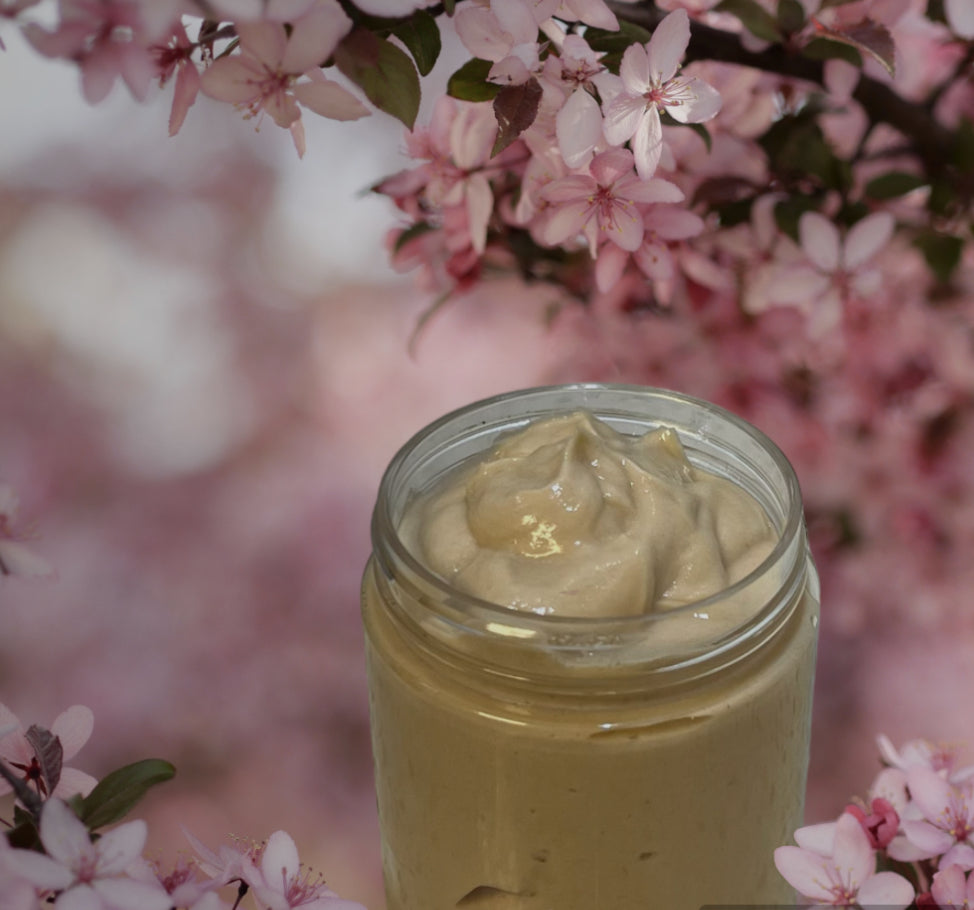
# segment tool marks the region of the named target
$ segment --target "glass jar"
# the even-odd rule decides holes
[[[583,384],[533,389],[491,398],[445,416],[413,437],[393,459],[382,481],[373,518],[373,551],[363,584],[372,731],[388,910],[648,910],[697,910],[705,904],[787,904],[794,894],[773,868],[773,852],[802,823],[818,613],[818,580],[808,552],[797,478],[784,456],[763,433],[721,408],[680,394],[642,387]],[[411,502],[459,464],[490,449],[498,437],[537,419],[585,408],[618,431],[641,435],[659,425],[677,429],[691,464],[737,482],[763,506],[780,537],[772,552],[756,570],[715,596],[667,611],[612,618],[573,618],[515,611],[460,593],[421,564],[405,547],[396,530]]]

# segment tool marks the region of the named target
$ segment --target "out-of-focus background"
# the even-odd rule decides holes
[[[357,585],[370,548],[367,524],[382,469],[399,445],[431,419],[470,400],[532,384],[587,379],[655,383],[716,399],[754,419],[783,444],[816,503],[854,503],[879,526],[891,489],[918,507],[898,510],[897,544],[836,557],[847,514],[820,508],[810,516],[826,587],[808,812],[811,820],[833,815],[872,779],[875,734],[963,739],[974,735],[965,700],[974,685],[974,635],[965,614],[970,560],[941,558],[923,508],[931,503],[919,474],[899,475],[893,419],[888,463],[854,464],[860,450],[834,441],[813,417],[799,422],[760,378],[761,349],[744,339],[721,360],[707,354],[708,336],[725,330],[713,316],[697,336],[664,319],[563,309],[552,319],[553,293],[501,281],[448,304],[412,337],[431,299],[388,268],[383,241],[396,216],[385,200],[362,193],[370,183],[402,167],[400,126],[382,114],[348,125],[307,117],[308,155],[299,162],[287,134],[268,123],[261,129],[201,97],[178,138],[167,139],[168,96],[137,105],[120,86],[97,108],[82,102],[74,68],[38,57],[8,28],[0,69],[0,475],[20,495],[19,527],[35,533],[34,548],[57,567],[55,580],[0,580],[0,700],[26,720],[47,725],[67,705],[83,703],[95,710],[96,735],[73,764],[97,776],[126,761],[158,755],[176,763],[179,777],[149,797],[139,813],[150,821],[151,849],[169,857],[184,845],[183,826],[211,845],[228,835],[258,838],[285,827],[339,893],[381,910],[382,902]],[[970,503],[954,499],[953,528],[970,525]],[[774,331],[784,340],[799,328],[784,314]],[[904,572],[920,594],[904,603]],[[800,369],[787,401],[801,399]],[[963,349],[954,372],[971,371]]]

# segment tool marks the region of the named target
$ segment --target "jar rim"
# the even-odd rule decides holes
[[[451,411],[414,433],[393,456],[382,478],[372,520],[373,549],[381,564],[388,555],[424,586],[450,601],[462,601],[466,618],[506,626],[512,625],[549,634],[576,634],[587,637],[604,633],[630,634],[630,630],[648,628],[680,616],[705,615],[709,608],[745,591],[785,559],[805,530],[799,480],[786,456],[768,435],[733,412],[700,398],[672,390],[633,384],[583,382],[530,387],[490,396]],[[526,407],[531,400],[545,401],[553,397],[578,397],[572,406],[591,410],[600,419],[615,412],[606,407],[599,408],[590,398],[634,396],[657,402],[666,401],[736,430],[758,445],[771,460],[783,483],[787,506],[775,545],[762,562],[735,583],[705,598],[662,610],[622,616],[584,617],[521,611],[457,590],[449,581],[427,568],[407,547],[398,533],[392,507],[394,490],[411,457],[423,443],[466,416],[487,411],[514,400],[526,405],[517,423],[507,417],[504,428],[508,429],[554,411],[550,406],[536,413]],[[763,610],[732,632],[735,639],[753,624],[761,625]],[[647,410],[644,423],[646,428],[667,422]],[[631,407],[614,413],[635,417]]]

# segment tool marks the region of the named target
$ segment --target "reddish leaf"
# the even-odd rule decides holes
[[[59,738],[48,730],[37,725],[32,725],[24,735],[34,751],[44,789],[47,794],[52,794],[60,779],[63,761],[63,749]]]
[[[498,132],[491,155],[496,155],[516,140],[518,136],[534,122],[543,92],[537,80],[532,78],[523,84],[504,87],[498,93],[493,102],[494,111],[498,125]]]
[[[838,30],[828,28],[816,22],[817,30],[821,36],[852,46],[862,53],[872,56],[893,76],[895,69],[895,45],[891,34],[887,28],[879,23],[867,18]]]

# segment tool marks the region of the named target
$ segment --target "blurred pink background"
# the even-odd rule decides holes
[[[507,282],[490,284],[439,311],[410,347],[411,335],[430,300],[387,267],[382,241],[395,216],[385,201],[360,195],[371,182],[401,167],[399,125],[380,115],[354,124],[308,121],[308,157],[299,163],[287,135],[268,123],[261,131],[201,98],[177,139],[166,138],[167,98],[139,107],[119,89],[98,109],[84,106],[71,68],[39,59],[8,30],[0,70],[0,475],[20,496],[19,524],[58,571],[54,581],[0,581],[0,699],[26,720],[45,724],[70,703],[88,704],[96,714],[95,736],[73,764],[97,776],[124,762],[153,755],[174,761],[180,774],[148,799],[138,813],[150,821],[151,849],[170,857],[185,846],[182,826],[213,845],[229,834],[261,839],[278,827],[290,831],[307,860],[343,895],[382,910],[358,596],[373,500],[384,464],[410,435],[443,412],[478,398],[527,385],[574,380],[649,381],[734,404],[724,381],[699,369],[659,368],[633,345],[630,322],[571,309],[552,321],[553,294]],[[875,735],[969,739],[974,729],[964,702],[974,683],[974,638],[968,621],[933,610],[892,614],[881,626],[848,598],[856,585],[824,571],[825,595],[809,806],[813,821],[834,814],[872,779]],[[819,455],[765,409],[762,428],[777,434],[802,475]],[[882,590],[866,562],[859,589]],[[961,577],[949,596],[966,597]]]

